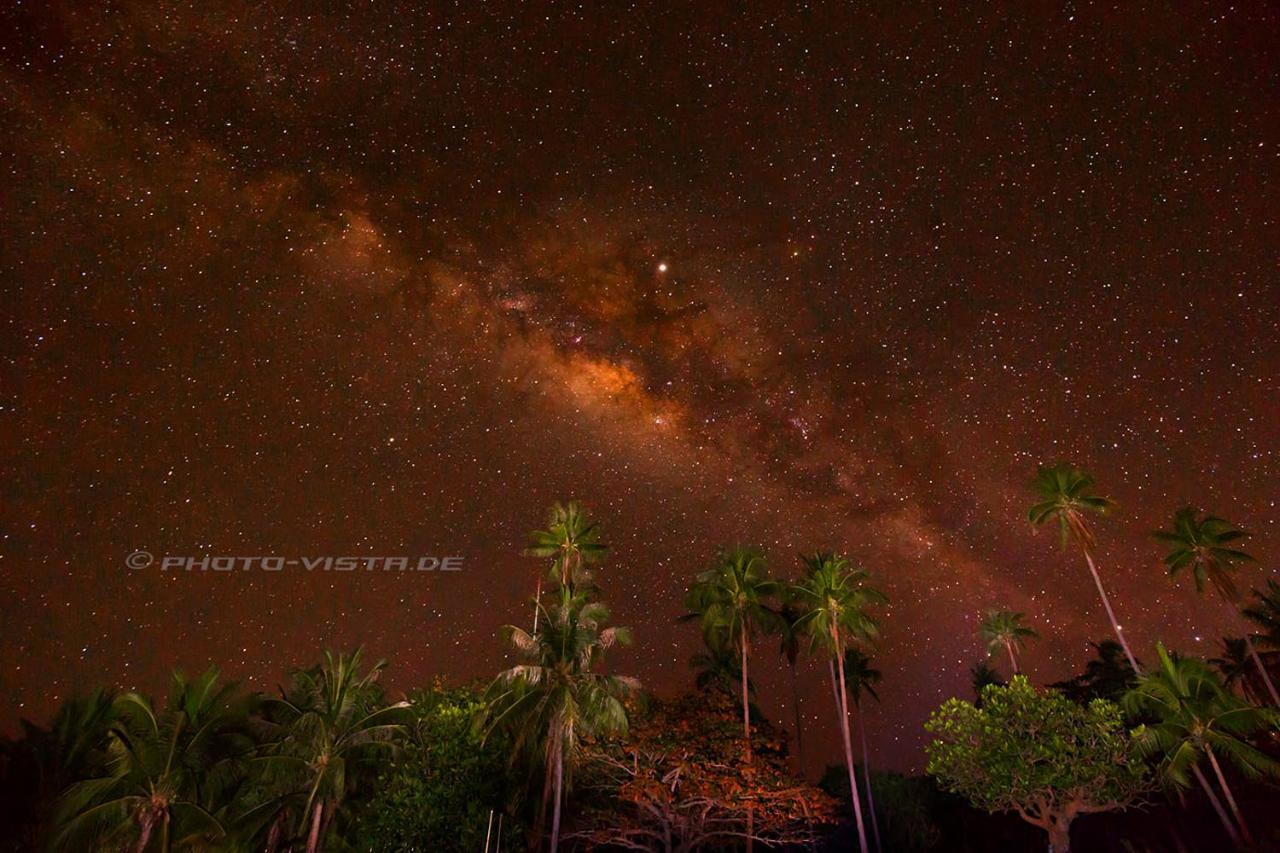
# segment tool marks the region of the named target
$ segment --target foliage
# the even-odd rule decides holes
[[[141,852],[154,845],[166,851],[173,845],[215,844],[227,839],[227,804],[232,801],[241,775],[239,766],[253,746],[247,731],[247,701],[236,693],[234,684],[220,683],[218,671],[212,667],[193,681],[176,672],[167,702],[157,709],[146,696],[131,692],[116,698],[106,741],[105,773],[70,785],[60,800],[55,818],[58,828],[53,845],[67,849],[91,849],[100,846],[128,845]]]
[[[1008,650],[1021,650],[1026,640],[1039,637],[1035,630],[1024,624],[1025,614],[1021,612],[994,609],[987,612],[980,623],[979,632],[981,639],[986,645],[989,654],[993,655]]]
[[[1269,776],[1280,779],[1280,764],[1247,741],[1250,736],[1280,724],[1280,714],[1272,710],[1253,706],[1230,693],[1207,664],[1194,658],[1175,658],[1158,644],[1159,666],[1144,675],[1122,703],[1127,711],[1152,717],[1155,721],[1139,730],[1138,741],[1144,752],[1160,759],[1159,776],[1181,790],[1191,786],[1190,772],[1211,750],[1229,760],[1248,777]]]
[[[1207,584],[1211,584],[1227,601],[1234,602],[1239,599],[1239,593],[1230,572],[1236,563],[1254,560],[1250,555],[1231,546],[1248,535],[1222,518],[1207,514],[1201,516],[1192,508],[1184,507],[1176,510],[1169,529],[1157,531],[1152,535],[1157,539],[1170,545],[1170,551],[1163,559],[1172,578],[1185,569],[1190,569],[1197,592],[1203,592]]]
[[[525,553],[529,556],[551,559],[551,578],[566,586],[586,581],[586,566],[598,562],[608,547],[600,541],[602,531],[600,525],[591,519],[579,502],[572,501],[565,504],[553,503],[546,529],[531,532]]]
[[[1048,466],[1040,466],[1032,482],[1032,488],[1041,500],[1031,507],[1028,514],[1029,521],[1037,526],[1049,521],[1058,521],[1064,546],[1072,537],[1087,553],[1091,553],[1097,543],[1085,520],[1085,513],[1105,514],[1114,506],[1111,500],[1093,493],[1094,478],[1086,472],[1067,463]]]
[[[379,778],[376,792],[363,807],[353,835],[359,839],[360,848],[375,853],[421,850],[478,850],[484,847],[490,813],[503,814],[516,787],[509,775],[505,741],[496,736],[484,742],[471,724],[474,716],[483,708],[478,692],[464,688],[446,688],[438,683],[431,688],[412,695],[404,748],[388,765]],[[522,827],[507,813],[503,821],[503,849],[514,850],[523,848]]]
[[[618,744],[592,744],[583,773],[594,796],[581,837],[595,843],[649,850],[691,851],[744,838],[749,810],[752,814],[755,839],[777,842],[802,842],[811,839],[814,829],[832,818],[836,803],[820,791],[789,777],[785,733],[770,724],[757,719],[752,730],[755,760],[747,769],[740,766],[741,736],[738,709],[729,696],[710,692],[686,696],[673,701],[652,700],[647,711],[635,719],[625,740]]]
[[[935,737],[928,747],[928,771],[947,790],[957,792],[985,811],[1014,811],[1026,821],[1047,830],[1054,846],[1063,848],[1071,822],[1078,814],[1124,808],[1134,803],[1145,788],[1146,768],[1140,758],[1134,736],[1126,731],[1118,706],[1100,699],[1083,708],[1055,691],[1038,691],[1023,676],[1016,676],[1007,687],[989,686],[983,691],[981,708],[953,697],[931,716],[925,728]]]
[[[1253,590],[1254,602],[1242,610],[1243,615],[1262,630],[1253,636],[1263,644],[1274,649],[1280,649],[1280,583],[1273,579],[1267,578],[1265,590]]]

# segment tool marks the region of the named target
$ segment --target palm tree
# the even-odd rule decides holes
[[[1122,704],[1129,713],[1151,716],[1156,722],[1139,730],[1140,745],[1150,754],[1161,756],[1160,772],[1164,779],[1180,790],[1189,786],[1188,771],[1197,771],[1201,758],[1207,758],[1237,825],[1246,840],[1253,843],[1218,758],[1224,757],[1247,776],[1255,778],[1263,775],[1280,778],[1280,764],[1248,743],[1248,736],[1280,721],[1280,715],[1271,710],[1252,706],[1230,693],[1203,661],[1191,658],[1174,658],[1158,643],[1159,667],[1140,678],[1138,685],[1124,697]],[[1236,842],[1236,833],[1217,799],[1212,802],[1231,839]]]
[[[759,549],[740,547],[721,552],[712,568],[699,574],[686,599],[689,612],[683,619],[699,620],[707,644],[722,643],[737,651],[741,666],[741,699],[743,714],[744,761],[748,769],[752,762],[749,690],[749,661],[752,637],[759,631],[774,630],[779,619],[767,603],[781,592],[780,584],[768,577],[765,557]],[[753,812],[749,807],[747,818],[747,848],[751,851],[753,843]]]
[[[626,734],[627,716],[623,700],[639,688],[635,679],[600,674],[593,671],[612,647],[629,643],[629,629],[605,627],[610,614],[605,606],[561,585],[557,605],[543,615],[542,630],[534,635],[510,624],[503,629],[522,662],[499,674],[486,690],[477,725],[487,735],[498,728],[511,734],[515,753],[542,758],[545,775],[543,809],[552,794],[555,797],[550,850],[558,850],[562,803],[584,738]]]
[[[1172,546],[1164,561],[1172,578],[1185,568],[1189,568],[1198,594],[1203,592],[1207,583],[1212,585],[1234,613],[1238,612],[1241,596],[1230,573],[1238,563],[1252,561],[1251,555],[1231,546],[1249,535],[1219,517],[1207,514],[1202,516],[1189,506],[1176,510],[1169,530],[1155,531],[1153,537]],[[1248,652],[1258,670],[1274,705],[1280,707],[1280,696],[1247,633],[1244,638]]]
[[[846,558],[830,553],[820,552],[805,558],[807,573],[804,579],[792,588],[792,598],[803,610],[799,626],[810,636],[812,648],[821,648],[828,654],[831,665],[834,697],[836,701],[851,791],[851,797],[862,852],[866,853],[868,846],[854,763],[848,719],[848,694],[845,670],[846,649],[850,642],[870,640],[878,634],[876,623],[866,612],[868,605],[886,600],[881,592],[870,586],[868,573],[852,567]]]
[[[797,747],[797,765],[802,776],[805,769],[803,731],[799,701],[797,663],[803,634],[798,625],[801,613],[798,607],[792,602],[785,602],[778,612],[778,622],[777,626],[780,642],[779,652],[783,655],[788,664]]]
[[[320,851],[329,824],[363,766],[379,750],[393,751],[404,730],[402,720],[407,701],[387,706],[378,680],[386,664],[380,660],[361,673],[362,652],[358,649],[349,656],[326,651],[321,665],[295,672],[290,690],[281,696],[265,700],[275,716],[273,724],[279,737],[265,761],[298,784],[298,791],[307,790],[297,834],[307,835],[306,853]]]
[[[552,560],[551,574],[562,587],[585,580],[585,566],[595,562],[602,558],[607,546],[600,542],[601,529],[598,523],[591,519],[579,502],[571,501],[566,504],[554,503],[551,509],[547,529],[531,531],[525,555]],[[542,575],[538,576],[536,596],[540,599],[542,592]],[[538,609],[535,605],[535,620],[533,631],[537,632]]]
[[[863,775],[876,850],[883,850],[879,831],[869,763],[869,749],[861,706],[861,699],[864,692],[878,702],[879,698],[875,688],[882,680],[882,673],[871,666],[871,657],[855,647],[848,650],[845,656],[845,676],[856,714],[863,759]]]
[[[108,736],[107,775],[72,784],[60,800],[56,819],[61,828],[53,843],[60,848],[89,849],[108,844],[141,853],[154,847],[166,853],[174,842],[183,847],[211,843],[224,839],[225,796],[236,778],[234,767],[253,747],[245,728],[245,705],[236,697],[234,684],[219,684],[218,670],[211,668],[193,682],[176,672],[168,704],[158,709],[143,695],[131,692],[117,698]]]
[[[1038,637],[1037,633],[1031,628],[1023,624],[1025,613],[994,609],[989,611],[981,621],[979,631],[981,638],[986,645],[989,654],[995,654],[1001,650],[1006,651],[1010,661],[1013,675],[1019,675],[1020,671],[1014,648],[1021,650],[1026,640]]]
[[[1096,540],[1087,522],[1086,513],[1106,514],[1114,504],[1106,497],[1093,494],[1094,479],[1087,473],[1066,463],[1052,466],[1040,466],[1032,483],[1033,489],[1042,500],[1029,509],[1028,517],[1032,524],[1039,526],[1047,521],[1056,520],[1059,525],[1064,546],[1073,539],[1081,549],[1113,629],[1134,671],[1141,672],[1136,659],[1128,645],[1104,588],[1094,560]]]

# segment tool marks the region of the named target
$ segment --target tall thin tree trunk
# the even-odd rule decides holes
[[[873,835],[876,851],[883,851],[882,843],[878,826],[878,819],[875,806],[869,762],[869,751],[863,714],[859,703],[855,703],[862,751],[864,780],[867,794],[867,804],[870,815]]]
[[[536,634],[538,629],[539,617],[539,608],[542,591],[542,578],[540,574],[537,581],[535,597],[533,626],[532,633]]]
[[[745,764],[749,775],[751,771],[752,759],[752,748],[750,728],[748,658],[749,636],[744,625],[740,643],[741,655],[741,685],[745,755]],[[748,799],[747,810],[746,848],[749,853],[753,850],[754,822],[754,812],[753,803]]]
[[[1249,654],[1252,659],[1262,678],[1274,706],[1280,708],[1280,695],[1252,641],[1247,632],[1244,637]]]
[[[804,757],[803,736],[803,730],[799,705],[798,684],[796,667],[794,663],[790,663],[790,674],[793,703],[793,713],[796,731],[797,749],[797,764],[800,778],[804,778],[806,769]]]
[[[1012,674],[1016,675],[1020,674],[1020,670],[1016,658],[1013,648],[1012,642],[1006,640],[1004,643],[1009,657],[1012,669]]]
[[[561,812],[563,793],[563,752],[557,743],[555,782],[555,801],[554,805],[551,844],[551,853],[557,853],[560,829]]]
[[[846,683],[844,672],[844,652],[837,633],[833,629],[833,639],[836,643],[837,657],[835,667],[839,685],[839,699],[838,706],[843,744],[851,791],[851,797],[859,838],[861,853],[868,853],[868,845],[853,757],[848,716],[848,701]]]
[[[1135,674],[1140,673],[1139,665],[1129,646],[1116,617],[1104,588],[1094,561],[1087,547],[1082,546],[1083,553],[1109,619],[1118,640]]]
[[[140,821],[140,833],[137,845],[135,848],[135,853],[144,853],[152,833],[154,825],[154,814],[148,810],[143,812],[143,815]]]
[[[1205,751],[1223,792],[1226,800],[1244,839],[1250,846],[1254,843],[1249,829],[1242,816],[1232,792],[1211,747],[1206,742]]]
[[[320,840],[320,831],[323,814],[323,800],[315,803],[313,810],[313,815],[307,843],[307,853],[315,853],[319,850]]]
[[[1222,803],[1203,774],[1198,765],[1192,765],[1192,772],[1205,793],[1220,821],[1223,825],[1233,845],[1239,848],[1241,841],[1238,830],[1228,815]]]

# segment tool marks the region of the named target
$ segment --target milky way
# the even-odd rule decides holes
[[[866,3],[832,10],[638,6],[625,10],[332,3],[303,16],[294,4],[59,3],[15,4],[4,11],[2,170],[4,327],[0,390],[4,466],[0,715],[5,728],[99,682],[156,689],[171,668],[219,665],[263,690],[326,647],[359,645],[390,660],[393,686],[490,675],[502,664],[498,625],[523,618],[538,566],[519,551],[553,499],[579,498],[604,522],[612,551],[599,576],[607,599],[638,642],[613,662],[663,693],[685,688],[697,631],[674,625],[688,581],[726,543],[764,545],[778,574],[799,574],[799,550],[841,549],[869,568],[890,594],[878,656],[886,684],[868,725],[877,749],[899,767],[919,766],[920,721],[946,695],[967,693],[978,611],[998,604],[1024,610],[1041,635],[1023,665],[1045,683],[1076,672],[1108,629],[1084,566],[1024,521],[1035,464],[1069,458],[1092,469],[1121,509],[1098,526],[1101,568],[1140,657],[1159,639],[1208,655],[1231,618],[1165,578],[1148,534],[1182,502],[1212,508],[1253,533],[1247,588],[1280,561],[1280,284],[1277,280],[1278,15],[1268,4],[1102,9],[1082,4],[985,14]],[[460,573],[184,572],[126,568],[125,556],[141,548],[157,555],[463,555]],[[802,705],[815,730],[829,723],[820,666],[806,662]],[[766,710],[787,721],[790,696],[769,655],[758,666]]]

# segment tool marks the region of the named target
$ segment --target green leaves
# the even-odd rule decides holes
[[[853,567],[845,557],[827,552],[819,552],[804,558],[807,569],[805,578],[789,590],[789,598],[801,612],[796,626],[808,634],[813,648],[821,648],[833,656],[851,641],[869,641],[878,636],[878,623],[866,612],[869,606],[888,600],[881,591],[872,586],[868,572]]]
[[[1016,811],[1030,822],[1044,827],[1056,820],[1079,812],[1102,811],[1131,805],[1146,788],[1145,770],[1132,735],[1125,729],[1118,706],[1100,699],[1083,708],[1055,691],[1038,691],[1023,676],[1016,676],[1008,686],[990,685],[983,689],[981,708],[958,699],[950,699],[932,715],[925,728],[935,737],[927,748],[929,774],[935,776],[945,789],[962,795],[987,811]]]
[[[1168,544],[1170,548],[1164,559],[1171,577],[1177,576],[1183,569],[1190,568],[1196,590],[1202,592],[1207,584],[1212,584],[1227,601],[1236,602],[1240,596],[1230,573],[1237,563],[1254,560],[1250,555],[1228,545],[1249,536],[1220,517],[1207,514],[1202,516],[1189,506],[1176,510],[1168,530],[1155,531],[1152,535],[1157,540]]]

